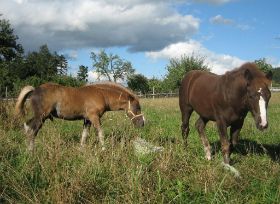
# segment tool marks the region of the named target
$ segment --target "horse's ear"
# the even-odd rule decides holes
[[[273,74],[271,70],[266,74],[266,78],[271,81],[273,76]]]
[[[246,69],[244,73],[244,77],[249,83],[253,78],[253,76],[249,69]]]

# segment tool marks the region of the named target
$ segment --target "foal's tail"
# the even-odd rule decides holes
[[[15,115],[21,116],[22,114],[23,116],[23,110],[24,104],[29,94],[34,91],[35,88],[31,86],[25,86],[21,91],[18,97],[15,108]]]

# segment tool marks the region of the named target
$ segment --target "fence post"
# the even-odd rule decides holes
[[[5,92],[5,96],[7,100],[8,97],[8,89],[6,85]]]
[[[153,86],[153,88],[153,101],[155,97],[154,88]]]

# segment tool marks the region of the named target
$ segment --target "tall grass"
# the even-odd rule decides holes
[[[82,127],[82,121],[71,122],[59,120],[47,121],[36,138],[36,149],[34,155],[30,155],[26,150],[24,134],[18,123],[13,122],[12,109],[9,104],[4,106],[7,117],[3,113],[0,122],[0,203],[160,203],[280,203],[280,197],[280,132],[280,128],[278,124],[280,120],[280,94],[273,94],[269,109],[269,119],[270,125],[268,131],[260,132],[255,128],[254,122],[249,114],[241,133],[240,143],[231,156],[235,167],[240,171],[242,178],[237,179],[221,166],[222,157],[216,128],[214,123],[208,123],[207,128],[207,134],[213,148],[213,161],[204,160],[204,151],[194,125],[197,115],[193,114],[191,120],[188,150],[184,148],[180,132],[180,114],[177,98],[153,99],[144,99],[140,102],[147,121],[146,127],[139,129],[134,129],[129,119],[126,118],[124,112],[114,112],[106,113],[102,120],[107,150],[102,152],[93,130],[84,149],[80,148],[79,144]],[[164,146],[164,152],[143,156],[138,156],[134,154],[133,140],[137,137],[141,137],[156,145]]]

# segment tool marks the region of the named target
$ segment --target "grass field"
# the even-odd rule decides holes
[[[232,173],[224,169],[221,164],[222,158],[215,123],[209,123],[207,127],[207,134],[213,148],[213,161],[205,161],[203,148],[194,126],[197,115],[193,114],[191,121],[191,130],[188,140],[189,144],[188,149],[184,149],[180,131],[180,113],[178,105],[178,98],[152,99],[141,99],[142,108],[147,120],[146,126],[141,129],[134,129],[128,118],[126,118],[124,112],[114,112],[106,113],[102,119],[107,149],[103,153],[92,129],[85,149],[80,149],[79,142],[82,129],[82,121],[71,122],[59,120],[47,121],[37,136],[35,154],[31,155],[26,151],[25,140],[21,127],[22,123],[12,119],[10,109],[6,111],[7,107],[3,107],[0,122],[0,203],[280,203],[280,94],[273,94],[269,107],[269,129],[261,133],[256,128],[253,120],[249,114],[242,130],[239,144],[236,150],[231,156],[234,167],[240,171],[241,178],[235,178]],[[137,137],[141,137],[155,145],[164,147],[164,152],[143,156],[135,155],[132,141]]]

